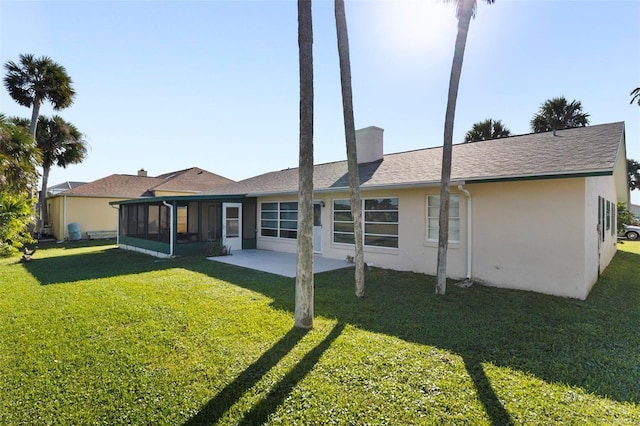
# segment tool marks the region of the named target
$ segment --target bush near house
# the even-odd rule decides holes
[[[640,242],[625,242],[585,302],[525,292],[476,286],[465,289],[450,286],[447,296],[435,297],[433,277],[376,269],[367,272],[367,294],[362,300],[354,297],[352,269],[316,275],[315,295],[316,327],[309,332],[293,329],[294,280],[204,260],[202,256],[163,260],[119,250],[112,246],[86,242],[40,248],[32,262],[20,263],[17,257],[0,260],[0,424],[404,424],[637,424],[640,414],[640,372],[637,361],[640,350],[640,279],[637,266],[640,261]]]

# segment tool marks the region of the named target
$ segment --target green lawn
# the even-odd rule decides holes
[[[69,244],[40,249],[31,263],[17,263],[18,258],[0,260],[0,424],[306,424],[640,424],[640,242],[625,242],[586,302],[477,286],[465,290],[450,285],[447,297],[434,296],[434,279],[423,275],[379,270],[368,272],[365,299],[354,298],[351,270],[316,275],[315,328],[307,333],[293,328],[294,280],[219,264],[195,256],[164,261],[102,245]]]

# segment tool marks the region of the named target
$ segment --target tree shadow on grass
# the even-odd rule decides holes
[[[367,295],[361,300],[353,295],[352,271],[336,271],[315,275],[315,314],[371,331],[399,337],[404,340],[449,350],[461,356],[483,402],[494,422],[500,424],[509,423],[508,414],[500,402],[499,391],[492,389],[481,363],[488,363],[529,373],[549,383],[563,383],[622,402],[640,403],[640,371],[637,366],[637,358],[640,351],[640,311],[636,302],[640,299],[637,271],[640,255],[619,252],[586,301],[549,296],[530,292],[475,286],[464,290],[449,284],[447,296],[434,295],[435,278],[426,275],[375,269],[367,274]],[[288,279],[274,280],[272,275],[256,272],[249,274],[231,266],[221,268],[212,263],[194,262],[188,268],[264,294],[273,299],[274,308],[294,311],[294,289]]]
[[[300,329],[293,328],[282,338],[229,384],[204,406],[190,419],[186,422],[185,426],[213,424],[220,420],[229,409],[248,391],[255,385],[292,350],[308,331]],[[257,425],[266,422],[270,414],[275,412],[296,385],[311,371],[322,355],[330,346],[333,341],[339,336],[344,328],[344,324],[337,324],[323,341],[305,355],[282,379],[268,394],[247,413],[239,424],[246,425]]]
[[[283,358],[291,351],[308,331],[301,329],[293,328],[258,359],[246,369],[232,382],[228,385],[204,406],[196,414],[184,424],[191,425],[212,424],[216,422],[249,390]]]
[[[174,264],[175,260],[164,260],[141,254],[122,250],[112,247],[101,250],[55,257],[35,257],[30,261],[23,264],[25,269],[42,285],[69,283],[86,280],[107,278],[124,275],[141,273],[171,268]]]

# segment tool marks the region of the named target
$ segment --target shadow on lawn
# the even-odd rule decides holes
[[[188,425],[213,424],[221,419],[226,412],[252,387],[266,374],[286,355],[291,351],[308,331],[294,328],[281,339],[212,399],[194,416],[184,424]],[[342,332],[345,324],[337,323],[323,341],[310,351],[272,388],[270,392],[247,413],[239,423],[241,425],[255,425],[262,424],[267,421],[270,414],[276,411],[297,384],[311,371],[322,355]]]
[[[376,269],[367,273],[366,295],[362,300],[354,297],[352,270],[337,271],[315,275],[315,315],[336,319],[339,324],[321,344],[306,355],[292,371],[260,402],[246,416],[243,424],[258,423],[268,418],[291,390],[313,367],[321,355],[342,330],[343,324],[350,324],[370,331],[396,336],[404,340],[449,350],[461,357],[493,424],[508,424],[512,422],[500,399],[500,390],[493,387],[483,367],[488,363],[529,373],[548,382],[557,382],[579,387],[603,397],[640,404],[640,371],[636,362],[640,349],[640,311],[636,302],[640,299],[640,280],[637,274],[640,255],[619,252],[586,301],[559,298],[534,293],[476,286],[463,290],[450,284],[447,296],[436,296],[434,292],[435,278],[430,276]],[[272,299],[275,308],[294,311],[294,287],[291,279],[208,261],[196,256],[163,261],[135,253],[108,249],[92,253],[41,259],[24,265],[43,285],[139,273],[170,268],[182,268],[201,273],[264,294]],[[298,343],[305,332],[292,330],[208,403],[187,424],[213,423]]]
[[[109,246],[102,250],[65,256],[49,257],[34,257],[32,261],[23,264],[26,270],[42,285],[68,283],[86,280],[106,278],[130,274],[135,274],[171,268],[174,262],[170,260],[161,260],[149,256],[122,250]]]
[[[482,365],[488,363],[530,373],[547,382],[558,382],[579,387],[607,398],[634,403],[640,403],[640,371],[637,365],[637,358],[640,351],[640,312],[636,303],[640,298],[640,288],[637,270],[640,255],[619,252],[586,301],[567,299],[528,292],[490,288],[479,286],[463,289],[450,285],[446,297],[434,295],[435,278],[430,276],[376,269],[367,274],[367,295],[359,301],[353,294],[352,271],[336,271],[315,275],[315,315],[330,318],[368,330],[395,336],[408,341],[450,350],[461,356],[488,414],[495,424],[509,424],[511,419],[500,401],[499,389],[493,389]],[[240,269],[230,266],[222,268],[215,263],[193,262],[188,268],[262,293],[273,299],[275,308],[294,311],[294,287],[289,279],[274,280],[272,275],[256,272],[239,274]]]

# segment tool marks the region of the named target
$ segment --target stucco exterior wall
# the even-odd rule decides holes
[[[577,298],[585,298],[588,291],[586,282],[584,249],[585,245],[585,178],[571,178],[467,185],[473,199],[473,278],[494,286],[534,291],[555,295]]]
[[[603,176],[601,177],[592,177],[586,178],[585,193],[586,204],[584,213],[586,226],[585,229],[585,275],[587,290],[587,294],[598,279],[599,272],[603,272],[614,256],[617,250],[616,216],[614,209],[611,213],[611,229],[606,229],[606,224],[602,231],[604,234],[604,242],[599,238],[598,227],[598,197],[602,197],[616,205],[617,193],[613,178],[609,176]]]
[[[117,228],[118,209],[110,206],[108,202],[122,200],[121,198],[66,197],[59,196],[48,198],[47,201],[51,207],[50,212],[52,227],[52,232],[57,240],[63,240],[68,238],[68,224],[75,222],[79,224],[82,234],[82,238],[87,238],[86,231],[95,231],[110,230],[115,231]],[[66,199],[66,210],[65,207],[65,197]]]
[[[403,271],[419,272],[434,275],[436,271],[437,261],[437,241],[427,241],[426,218],[427,195],[439,195],[439,187],[427,187],[429,188],[362,191],[361,198],[398,198],[399,208],[398,248],[365,247],[364,254],[365,262],[369,265]],[[350,198],[347,191],[331,193],[316,193],[314,201],[323,201],[325,205],[322,209],[322,256],[337,259],[344,259],[355,254],[353,245],[333,243],[332,214],[333,200]],[[447,276],[454,278],[461,278],[466,276],[466,230],[467,218],[466,198],[460,193],[460,242],[450,242],[447,266]],[[261,249],[296,253],[296,240],[262,237],[260,233],[260,206],[261,202],[284,201],[297,201],[297,196],[282,196],[278,197],[258,197],[257,248]],[[459,194],[455,189],[452,193]]]

